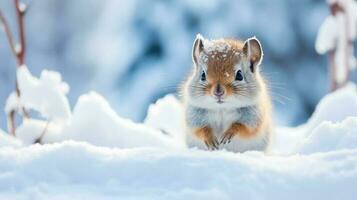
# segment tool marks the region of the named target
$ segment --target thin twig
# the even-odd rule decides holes
[[[9,25],[1,10],[0,11],[0,20],[2,24],[7,38],[9,43],[10,48],[16,60],[18,64],[18,57],[16,49],[16,44],[12,33]],[[10,133],[14,136],[16,135],[16,124],[15,122],[16,110],[11,110],[8,115],[8,128]],[[17,86],[17,80],[16,83],[16,95],[17,93],[18,97],[20,92]]]
[[[14,40],[13,35],[10,28],[8,23],[1,10],[0,11],[0,20],[3,26],[4,30],[4,31],[8,40],[11,50],[17,60],[17,58],[16,45]]]
[[[329,61],[330,75],[330,79],[331,83],[330,88],[330,92],[332,92],[336,90],[338,86],[335,74],[336,74],[336,70],[335,55],[335,50],[333,50],[329,52]]]
[[[335,47],[335,49],[332,50],[329,55],[329,61],[331,77],[331,89],[330,87],[331,92],[334,91],[345,84],[347,81],[348,73],[347,71],[346,77],[347,75],[346,80],[344,80],[342,84],[340,84],[338,83],[336,75],[337,67],[344,67],[348,68],[347,65],[347,59],[345,63],[346,66],[337,66],[336,63],[336,57],[335,59],[336,53],[336,49],[338,47]],[[337,2],[333,2],[335,3],[330,4],[330,13],[334,16],[335,16],[340,12],[345,12],[344,8]],[[347,56],[344,57],[347,58]]]
[[[26,11],[26,6],[25,4],[21,4],[19,0],[14,0],[15,7],[16,9],[16,13],[18,21],[19,37],[20,48],[18,52],[17,51],[18,61],[18,67],[21,67],[24,63],[25,59],[25,55],[26,45],[25,38],[24,19],[24,15]]]
[[[20,0],[13,0],[15,8],[15,12],[17,17],[17,21],[19,37],[19,43],[18,47],[15,40],[12,33],[8,23],[0,9],[0,21],[3,25],[11,50],[15,57],[17,62],[17,66],[18,68],[24,66],[25,61],[26,43],[24,21],[24,16],[27,10],[27,8],[26,4],[21,3]],[[13,110],[9,112],[8,118],[9,122],[8,123],[9,132],[13,135],[15,136],[16,134],[16,112],[19,110]],[[23,106],[21,109],[24,118],[29,118],[29,114]],[[18,86],[18,81],[16,77],[16,85],[15,87],[17,96],[20,97],[21,93]]]
[[[8,117],[8,128],[10,133],[15,137],[16,135],[16,131],[15,116],[16,112],[17,111],[13,110],[9,112]]]

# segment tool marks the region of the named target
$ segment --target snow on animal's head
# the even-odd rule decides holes
[[[192,57],[194,69],[189,81],[188,94],[189,92],[189,101],[202,107],[233,107],[246,106],[254,103],[259,90],[259,83],[258,68],[262,60],[263,54],[262,48],[258,39],[254,37],[250,38],[243,42],[238,40],[230,39],[219,39],[213,40],[205,39],[202,35],[198,34],[193,44],[192,53]]]

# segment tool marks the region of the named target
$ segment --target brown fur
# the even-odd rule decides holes
[[[225,135],[232,135],[232,136],[236,135],[240,137],[240,138],[244,138],[247,139],[256,136],[258,132],[258,127],[252,127],[239,123],[233,123],[229,129],[225,132]]]
[[[218,83],[222,86],[227,96],[228,95],[232,95],[234,91],[233,87],[232,87],[230,83],[234,81],[235,77],[234,65],[238,63],[240,58],[239,54],[243,53],[243,42],[236,40],[227,39],[224,42],[230,45],[231,48],[225,52],[215,51],[210,52],[206,54],[208,56],[207,67],[207,78],[208,84],[206,88],[206,95],[212,95]],[[224,41],[216,41],[217,46],[218,44]]]
[[[212,149],[218,149],[218,144],[219,146],[217,139],[214,135],[212,129],[208,127],[203,127],[201,128],[197,128],[194,132],[196,136],[197,137],[204,141],[206,145]]]

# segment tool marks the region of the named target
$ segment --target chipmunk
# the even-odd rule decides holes
[[[263,57],[263,52],[262,47],[259,41],[256,37],[250,38],[243,42],[238,40],[229,39],[210,40],[203,38],[199,33],[194,42],[192,50],[193,69],[191,74],[183,85],[182,90],[183,100],[185,111],[186,133],[186,140],[189,147],[195,147],[212,150],[219,149],[224,149],[235,152],[242,152],[250,150],[266,151],[270,143],[272,131],[271,101],[265,81],[260,72],[260,67]]]

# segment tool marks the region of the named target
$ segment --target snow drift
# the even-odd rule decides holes
[[[26,119],[17,130],[17,140],[0,131],[0,199],[183,199],[338,199],[353,199],[356,194],[357,176],[357,87],[352,83],[345,87],[323,98],[317,107],[315,112],[307,123],[298,127],[278,127],[272,146],[272,155],[265,155],[260,152],[233,153],[225,151],[205,151],[186,148],[183,139],[183,110],[179,101],[173,95],[169,95],[150,106],[144,124],[138,124],[117,115],[103,97],[94,92],[80,96],[72,112],[69,107],[65,120],[54,120],[58,113],[50,111],[45,107],[23,103],[26,108],[38,111],[44,119]],[[28,74],[34,84],[28,90],[34,90],[41,86],[41,80]],[[10,105],[17,105],[21,102],[26,102],[20,98],[16,101],[8,101]],[[63,92],[63,87],[52,87],[53,92]],[[31,144],[40,137],[43,145]],[[50,104],[59,100],[55,98]],[[56,80],[62,80],[57,76]]]
[[[356,191],[355,186],[357,182],[357,150],[332,151],[327,153],[317,153],[310,155],[295,155],[286,157],[278,156],[265,156],[261,153],[253,152],[238,154],[221,151],[212,152],[195,150],[177,151],[155,148],[118,149],[94,146],[87,143],[66,141],[61,143],[40,146],[36,145],[16,149],[12,148],[2,148],[0,152],[1,173],[0,180],[0,199],[7,199],[224,199],[353,199]]]

